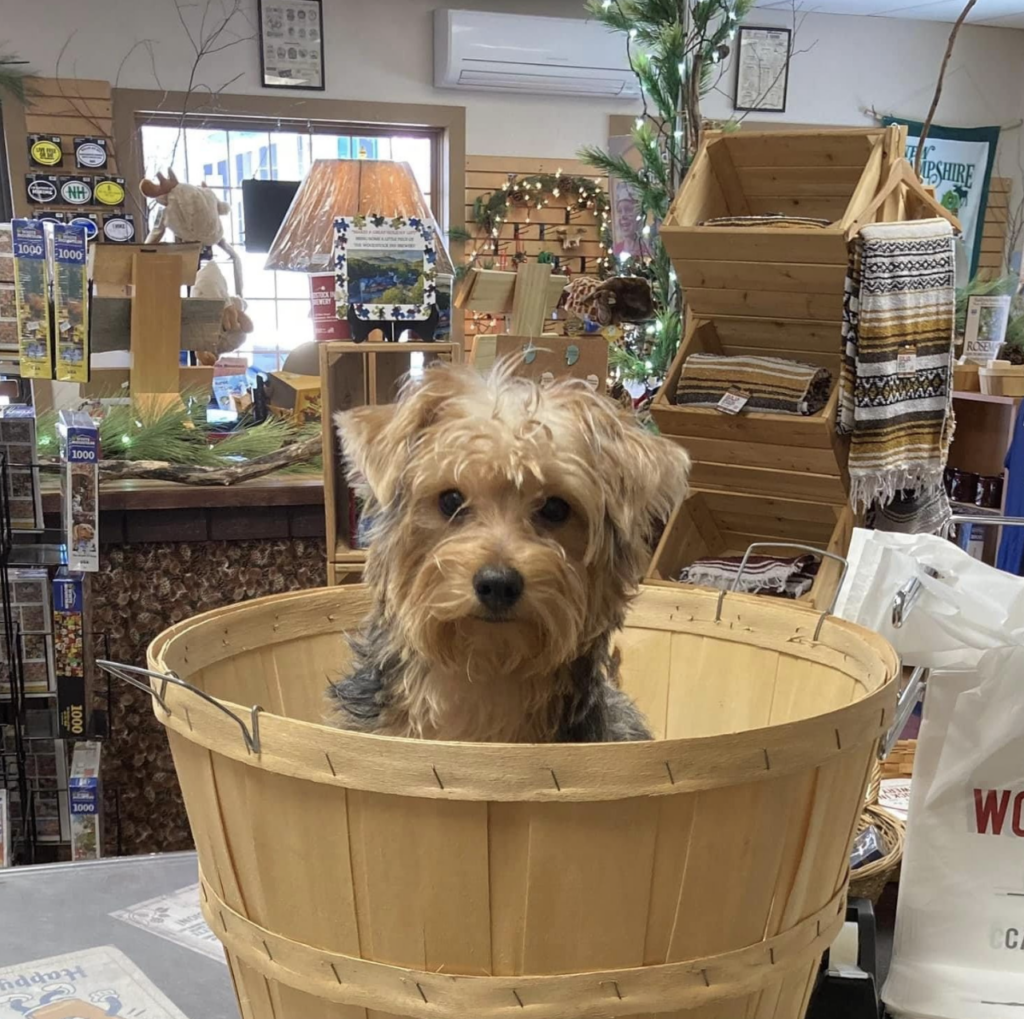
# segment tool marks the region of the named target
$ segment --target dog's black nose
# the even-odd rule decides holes
[[[524,588],[524,579],[516,569],[506,566],[497,566],[487,565],[478,570],[473,579],[474,589],[480,603],[492,613],[503,613],[512,608],[521,596]]]

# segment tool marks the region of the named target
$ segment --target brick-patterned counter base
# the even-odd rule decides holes
[[[324,585],[325,544],[322,539],[293,538],[191,542],[187,541],[108,545],[101,549],[101,570],[90,578],[93,633],[108,635],[111,659],[145,667],[146,646],[162,630],[186,618],[239,601]],[[104,744],[103,775],[105,786],[105,855],[127,854],[185,850],[193,845],[164,730],[154,717],[147,695],[114,680],[110,739]],[[105,693],[105,681],[97,676],[97,697]],[[97,642],[97,654],[104,650],[102,642]]]

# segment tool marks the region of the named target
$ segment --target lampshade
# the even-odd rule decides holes
[[[389,216],[418,217],[434,226],[438,273],[453,275],[454,269],[446,248],[445,241],[407,163],[378,160],[315,160],[298,189],[272,245],[265,264],[265,269],[328,273],[332,268],[333,225],[335,217],[374,214]]]

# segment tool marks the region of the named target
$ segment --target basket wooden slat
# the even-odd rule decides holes
[[[620,638],[625,685],[644,707],[659,738],[646,744],[506,746],[392,739],[339,731],[320,724],[326,678],[341,674],[347,656],[343,634],[359,624],[369,604],[363,587],[347,586],[236,605],[176,626],[150,648],[151,667],[197,684],[251,725],[249,705],[260,703],[259,753],[250,752],[234,720],[177,685],[163,691],[169,713],[153,706],[168,732],[201,860],[206,918],[225,944],[244,1019],[296,1019],[404,1015],[433,1019],[515,1016],[523,1005],[536,1019],[667,1014],[705,1019],[725,1013],[800,1019],[823,950],[841,921],[849,848],[875,749],[895,710],[897,660],[885,641],[842,621],[827,618],[813,641],[816,617],[787,605],[690,589],[644,589]]]

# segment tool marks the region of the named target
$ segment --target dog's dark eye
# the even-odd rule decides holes
[[[438,506],[442,515],[448,518],[453,518],[465,504],[465,499],[461,492],[457,490],[447,490],[439,495]]]
[[[568,503],[564,500],[558,497],[548,497],[537,513],[545,521],[551,524],[560,524],[565,522],[570,515],[571,509]]]

